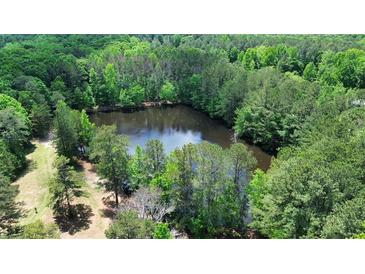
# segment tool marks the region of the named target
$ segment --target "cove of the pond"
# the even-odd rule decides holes
[[[119,133],[129,136],[129,147],[130,153],[133,153],[137,145],[144,146],[149,139],[158,139],[163,143],[165,151],[168,153],[189,143],[196,144],[205,141],[217,144],[224,148],[228,148],[233,143],[234,137],[233,131],[227,128],[222,121],[212,119],[207,115],[192,108],[184,105],[177,105],[173,106],[153,107],[133,112],[123,112],[119,111],[111,112],[98,112],[90,114],[90,119],[98,126],[115,124]],[[266,170],[269,168],[272,157],[256,146],[247,144],[242,140],[238,140],[246,145],[256,158],[258,163],[257,167]]]

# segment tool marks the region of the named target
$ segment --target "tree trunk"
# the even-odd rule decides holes
[[[119,204],[118,195],[118,191],[116,187],[114,191],[115,193],[115,198],[116,204],[116,208],[118,208]]]

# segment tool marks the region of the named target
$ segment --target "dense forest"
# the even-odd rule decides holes
[[[179,232],[191,238],[365,238],[365,35],[178,35],[0,35],[0,238],[60,238],[59,223],[80,217],[74,200],[88,195],[83,189],[84,179],[78,171],[78,159],[86,160],[94,165],[106,191],[113,193],[112,222],[105,232],[106,238],[171,238]],[[129,139],[117,133],[115,126],[96,127],[89,119],[88,113],[104,110],[135,111],[148,102],[187,105],[225,123],[228,127],[233,128],[236,136],[260,147],[274,157],[268,171],[256,169],[256,160],[243,144],[235,143],[228,150],[207,142],[187,145],[167,154],[159,140],[150,140],[145,148],[137,147],[133,156],[128,153]],[[36,220],[26,224],[19,221],[25,213],[17,197],[19,190],[15,182],[29,166],[26,156],[35,148],[31,140],[48,137],[50,130],[57,153],[52,179],[48,181],[49,204],[58,225]],[[123,201],[129,196],[129,205]]]

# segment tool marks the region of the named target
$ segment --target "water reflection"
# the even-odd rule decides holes
[[[233,132],[218,121],[211,119],[206,115],[186,106],[179,105],[174,107],[155,108],[151,108],[141,111],[130,113],[117,112],[105,113],[97,113],[90,116],[91,120],[99,126],[103,124],[110,125],[115,124],[119,133],[129,136],[131,154],[135,149],[136,145],[144,146],[149,139],[158,139],[164,144],[165,152],[170,152],[176,148],[181,147],[185,144],[191,143],[196,144],[205,141],[218,144],[225,148],[229,147],[233,139]],[[258,161],[258,167],[266,170],[270,164],[270,156],[257,147],[246,144],[253,153]]]

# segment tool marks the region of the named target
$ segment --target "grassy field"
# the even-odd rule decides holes
[[[23,208],[25,211],[25,217],[21,220],[20,224],[27,224],[33,222],[38,219],[48,223],[53,221],[52,212],[48,206],[49,202],[48,182],[54,172],[53,164],[56,157],[55,149],[46,142],[34,141],[35,149],[31,154],[27,155],[29,165],[23,176],[18,179],[16,183],[19,187],[19,195],[17,196],[17,200],[23,203]]]
[[[26,215],[19,221],[22,225],[31,223],[39,219],[46,223],[54,223],[55,221],[51,208],[49,206],[50,195],[48,191],[48,183],[54,172],[53,164],[56,158],[56,151],[50,141],[42,142],[36,140],[32,142],[35,146],[35,150],[27,156],[29,163],[27,170],[24,173],[15,183],[19,188],[19,193],[17,197],[17,201],[21,202]],[[108,198],[109,194],[100,189],[97,183],[99,179],[90,163],[80,161],[80,172],[84,174],[85,182],[83,189],[87,195],[78,199],[73,203],[81,205],[84,211],[81,221],[70,224],[68,229],[61,234],[61,238],[81,238],[96,239],[105,238],[104,232],[111,220],[104,214],[108,210],[103,201]]]

